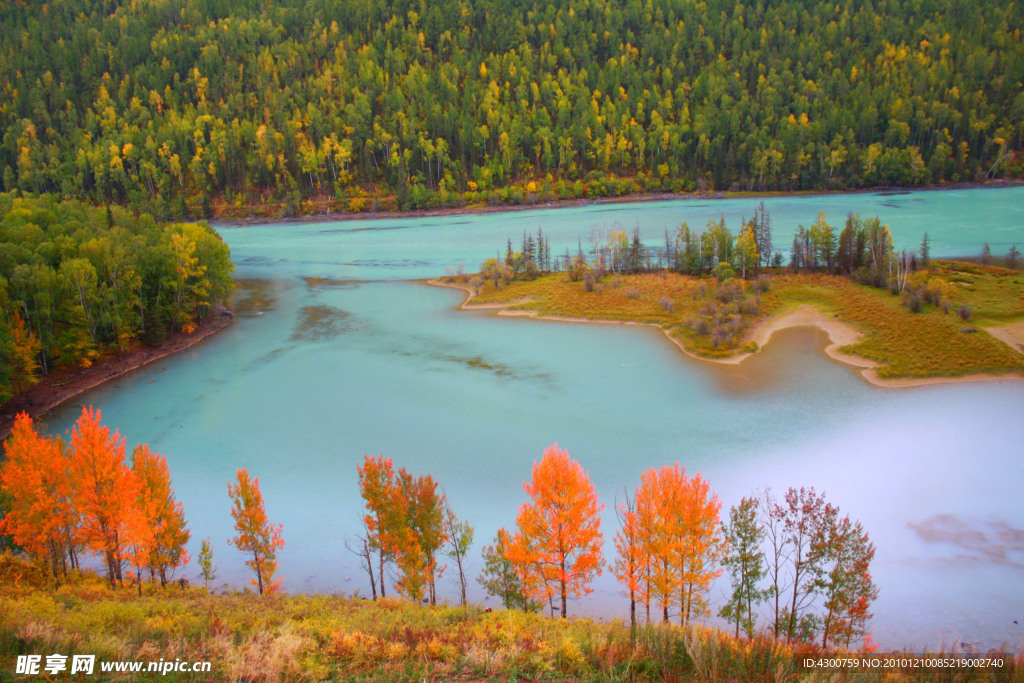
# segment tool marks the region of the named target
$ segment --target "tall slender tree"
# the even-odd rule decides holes
[[[748,637],[753,637],[757,618],[754,608],[768,594],[758,586],[766,575],[763,552],[761,548],[766,533],[759,523],[759,500],[755,497],[744,497],[738,506],[730,508],[729,522],[723,526],[723,534],[728,545],[728,553],[722,562],[730,573],[732,592],[727,603],[721,608],[719,615],[728,621],[735,623],[735,634],[738,638],[741,627]]]
[[[191,536],[185,520],[183,504],[175,500],[166,460],[161,454],[152,452],[147,444],[133,448],[133,469],[140,483],[139,505],[144,509],[153,533],[151,550],[146,565],[154,575],[159,576],[161,585],[165,588],[173,570],[186,564],[189,558],[186,546]]]
[[[437,484],[430,475],[414,477],[402,467],[397,476],[397,488],[392,497],[395,502],[396,512],[403,511],[401,515],[394,515],[398,523],[393,532],[398,541],[397,548],[397,564],[400,572],[398,587],[401,592],[413,600],[428,599],[431,605],[436,605],[436,580],[445,569],[438,561],[438,552],[446,541],[443,525],[444,496],[438,491]]]
[[[277,568],[277,553],[285,544],[281,534],[283,525],[271,523],[266,514],[258,478],[250,478],[247,469],[239,469],[237,473],[237,483],[228,482],[228,493],[233,505],[231,513],[235,521],[236,536],[229,539],[228,543],[244,553],[251,556],[245,563],[257,575],[251,582],[256,586],[260,595],[280,590],[281,580],[274,578]]]
[[[822,647],[827,648],[830,643],[849,646],[853,638],[866,635],[866,623],[871,618],[870,605],[878,595],[878,589],[872,579],[869,567],[875,553],[875,547],[870,541],[860,522],[853,522],[845,515],[827,530],[823,564],[822,594],[825,612],[822,622]]]
[[[655,597],[661,608],[663,621],[668,622],[671,607],[676,606],[681,624],[686,624],[695,616],[703,615],[707,609],[707,593],[712,582],[722,571],[718,564],[724,548],[718,518],[720,503],[699,473],[692,478],[677,464],[647,471],[641,475],[641,484],[636,493],[636,505],[641,542],[641,551],[649,568],[648,598]]]
[[[627,490],[623,501],[615,508],[620,527],[614,538],[614,542],[618,556],[612,567],[612,571],[628,593],[630,601],[630,628],[637,626],[636,605],[644,589],[643,579],[646,572],[647,559],[641,544],[641,531],[636,509],[635,497],[631,497]]]
[[[397,541],[394,530],[397,526],[394,522],[398,512],[395,508],[394,492],[396,488],[394,467],[391,460],[380,456],[366,456],[362,465],[358,467],[360,493],[364,501],[367,513],[364,517],[364,522],[367,532],[367,540],[371,549],[376,550],[378,557],[378,581],[382,597],[386,597],[385,564],[394,558],[397,547]]]
[[[466,554],[473,541],[474,529],[468,522],[459,519],[455,514],[445,496],[445,501],[443,513],[443,525],[447,543],[445,552],[448,557],[455,561],[460,584],[460,604],[464,606],[467,604],[465,563]]]
[[[74,474],[74,505],[81,518],[80,534],[85,546],[102,556],[107,566],[109,580],[112,585],[123,582],[123,567],[130,528],[137,520],[137,504],[140,486],[134,472],[125,466],[125,441],[116,430],[112,435],[109,429],[101,424],[101,412],[90,407],[84,407],[73,429],[70,444],[72,467]]]
[[[764,532],[767,543],[766,568],[770,583],[767,589],[767,596],[771,603],[772,610],[771,614],[773,637],[778,639],[784,628],[784,593],[788,588],[785,572],[791,552],[789,540],[784,530],[785,510],[778,501],[771,489],[765,489],[761,495],[760,508],[760,525]]]
[[[792,572],[786,631],[787,642],[797,638],[811,630],[815,618],[808,611],[820,587],[824,571],[823,562],[827,552],[828,531],[835,523],[838,511],[812,488],[790,488],[786,492],[784,502],[783,532],[789,545]]]
[[[927,230],[922,237],[919,253],[920,257],[920,263],[922,267],[928,267],[930,260],[930,240]]]

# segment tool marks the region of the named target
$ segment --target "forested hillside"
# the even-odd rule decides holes
[[[267,0],[53,0],[0,5],[0,110],[2,187],[124,203],[159,217],[208,215],[214,207],[244,215],[275,201],[288,213],[314,208],[307,199],[348,210],[527,201],[695,188],[784,190],[920,184],[1022,175],[1024,136],[1024,11],[1010,0],[968,4],[954,0],[881,0],[852,3],[642,0],[431,0]]]
[[[58,202],[51,197],[18,198],[0,192],[0,403],[32,385],[38,377],[55,369],[88,367],[106,351],[123,353],[140,342],[159,343],[171,332],[193,329],[230,291],[232,266],[227,247],[214,231],[202,223],[159,225],[148,214],[138,217],[118,207],[106,210],[87,206],[77,201]]]

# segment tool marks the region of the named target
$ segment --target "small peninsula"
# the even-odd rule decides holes
[[[995,266],[938,260],[914,274],[919,281],[939,281],[948,289],[938,304],[905,305],[907,299],[835,274],[793,272],[787,268],[765,268],[756,280],[701,278],[671,271],[605,275],[599,283],[590,279],[575,281],[565,272],[500,282],[475,276],[452,276],[431,280],[430,284],[459,288],[469,293],[462,309],[494,309],[497,314],[574,322],[654,325],[690,357],[721,363],[739,363],[765,345],[775,331],[788,327],[817,326],[829,333],[830,343],[825,352],[835,360],[861,367],[864,379],[879,386],[902,387],[942,382],[1024,378],[1024,273]]]

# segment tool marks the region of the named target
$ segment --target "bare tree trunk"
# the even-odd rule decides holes
[[[254,549],[254,562],[256,566],[257,583],[258,587],[258,592],[261,596],[263,594],[264,590],[262,579],[262,572],[260,568],[260,563],[259,556]]]

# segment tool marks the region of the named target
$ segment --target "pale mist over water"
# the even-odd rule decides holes
[[[361,512],[356,466],[366,454],[383,454],[414,473],[430,473],[444,486],[456,512],[477,527],[468,572],[474,578],[482,566],[479,552],[499,527],[513,524],[530,466],[556,440],[587,469],[603,501],[606,554],[613,553],[614,503],[625,487],[636,488],[642,470],[676,462],[707,477],[725,509],[761,487],[812,486],[864,525],[878,549],[872,571],[881,593],[875,605],[874,638],[887,646],[1000,645],[1024,649],[1024,587],[1024,382],[1005,381],[896,390],[873,387],[820,353],[824,336],[811,328],[785,331],[757,357],[738,367],[723,368],[685,358],[654,329],[530,321],[455,310],[463,295],[410,281],[442,274],[446,266],[464,263],[469,271],[527,230],[545,229],[557,254],[598,230],[638,226],[645,241],[655,245],[684,220],[697,229],[723,212],[731,229],[752,214],[757,200],[663,202],[414,219],[219,226],[237,265],[236,323],[206,343],[84,395],[47,419],[48,432],[68,430],[84,402],[101,407],[105,424],[118,427],[130,444],[147,442],[166,456],[192,531],[192,556],[205,536],[212,539],[220,583],[239,588],[249,579],[242,555],[225,543],[232,530],[226,484],[242,466],[260,479],[269,517],[285,526],[281,570],[286,590],[369,594],[368,583],[342,542],[357,531]],[[915,248],[928,230],[934,256],[978,253],[985,240],[1001,255],[1014,243],[1024,247],[1024,188],[766,199],[778,247],[786,247],[798,222],[808,226],[822,210],[834,225],[853,210],[891,224],[898,248]],[[590,595],[570,605],[571,614],[628,619],[628,602],[607,570]],[[451,567],[439,583],[442,598],[457,600],[457,580]],[[712,592],[713,612],[721,606],[728,586],[723,581]],[[470,599],[485,600],[474,582]],[[180,574],[196,580],[194,564]]]

